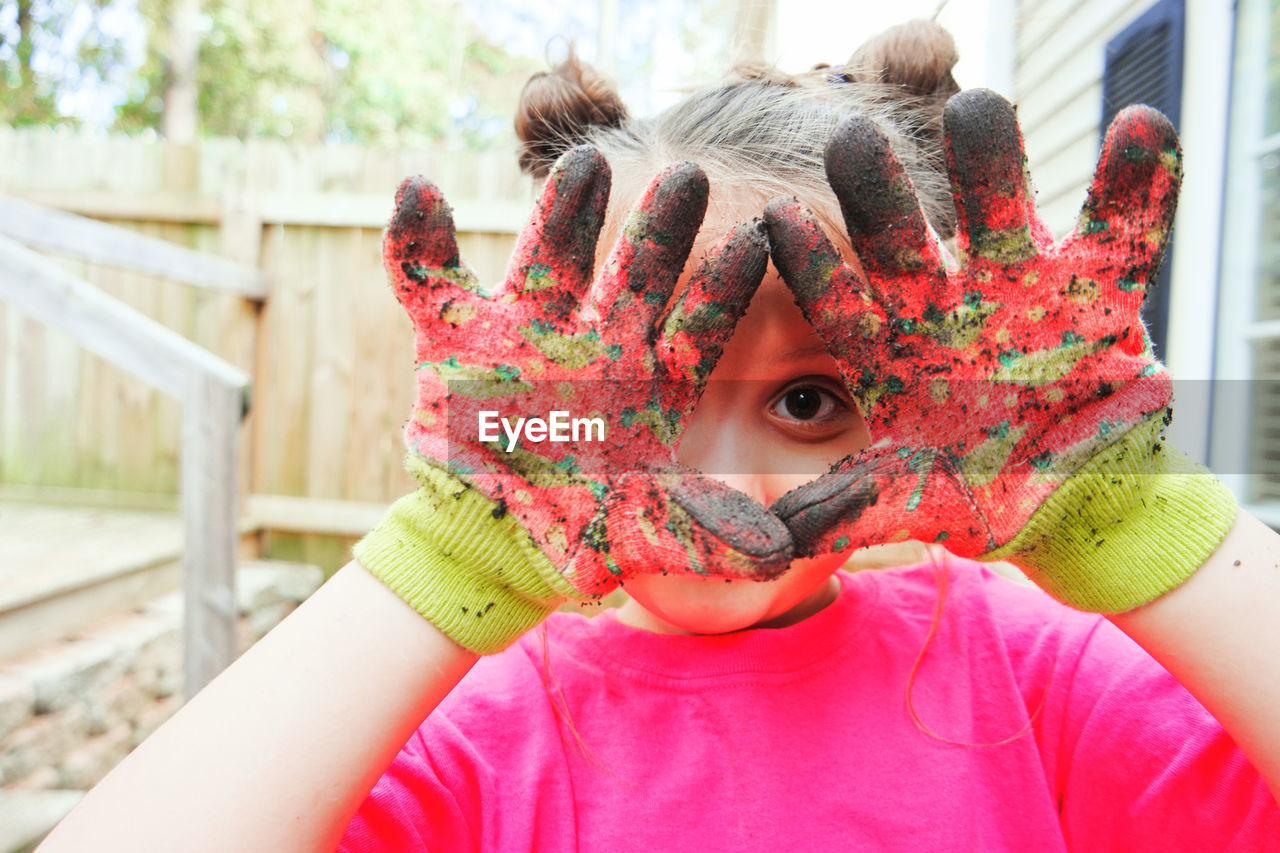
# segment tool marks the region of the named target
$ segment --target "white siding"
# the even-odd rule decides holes
[[[1106,42],[1151,6],[1151,0],[1021,0],[1018,5],[1018,21],[1015,51],[1014,96],[1024,134],[1029,167],[1037,190],[1038,210],[1059,238],[1073,227],[1099,152],[1099,125],[1102,111],[1101,90]]]
[[[1017,0],[1012,87],[1025,137],[1029,167],[1036,187],[1038,208],[1054,233],[1061,238],[1073,227],[1099,153],[1105,44],[1152,6],[1156,0]],[[1172,255],[1168,335],[1165,360],[1176,380],[1203,380],[1215,375],[1213,318],[1219,295],[1217,270],[1222,213],[1223,179],[1231,59],[1232,11],[1222,0],[1186,0],[1181,138],[1185,174],[1180,200]],[[1171,436],[1174,443],[1202,460],[1208,456],[1209,413],[1192,399],[1202,390],[1185,384]]]

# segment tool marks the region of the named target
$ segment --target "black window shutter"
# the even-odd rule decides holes
[[[1102,134],[1116,115],[1126,105],[1141,103],[1154,107],[1166,115],[1176,128],[1180,128],[1184,42],[1184,0],[1160,0],[1111,40],[1106,45],[1103,87]],[[1143,315],[1158,358],[1167,358],[1166,350],[1170,287],[1170,243],[1154,289],[1149,292],[1143,307]]]

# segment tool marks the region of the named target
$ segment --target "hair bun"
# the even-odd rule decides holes
[[[961,90],[951,73],[959,57],[957,47],[950,33],[934,21],[917,19],[888,29],[870,39],[854,52],[844,70],[847,78],[856,82],[882,83],[900,87],[906,90],[905,94],[924,97],[939,96],[944,99]]]
[[[521,169],[538,177],[544,176],[561,153],[584,142],[589,129],[594,126],[617,127],[626,119],[627,113],[615,87],[590,65],[578,59],[571,47],[567,58],[549,72],[538,72],[527,81],[521,93],[515,119],[515,131],[522,144],[519,159]]]
[[[873,37],[856,50],[839,76],[841,80],[867,84],[880,91],[878,98],[902,111],[904,129],[913,137],[925,162],[941,175],[946,174],[943,140],[942,114],[946,101],[961,89],[951,73],[959,57],[955,42],[949,32],[934,21],[917,19],[891,28]],[[955,213],[951,205],[944,205],[930,217],[935,227],[943,238],[954,235]]]

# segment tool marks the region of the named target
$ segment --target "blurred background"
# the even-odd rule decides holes
[[[518,173],[512,115],[523,81],[565,55],[569,44],[616,81],[632,114],[651,114],[740,61],[773,61],[789,72],[845,60],[869,35],[913,17],[937,16],[958,41],[960,85],[993,87],[1017,103],[1040,212],[1059,237],[1072,228],[1108,122],[1123,105],[1140,101],[1160,107],[1180,129],[1186,173],[1171,252],[1144,312],[1157,351],[1178,381],[1174,443],[1208,463],[1262,519],[1280,525],[1280,1],[1274,0],[898,0],[654,0],[429,2],[425,0],[0,0],[0,851],[28,849],[70,805],[189,696],[349,559],[349,548],[413,482],[401,469],[401,428],[414,398],[412,329],[384,282],[378,244],[400,179],[421,172],[436,181],[454,207],[462,256],[487,282],[497,281],[533,199],[534,181]]]
[[[987,0],[909,0],[894,5],[796,0],[783,4],[750,0],[610,0],[575,4],[481,0],[468,3],[340,0],[254,3],[249,0],[6,0],[0,4],[0,64],[6,85],[0,120],[10,124],[158,134],[183,143],[197,136],[270,137],[304,142],[416,145],[430,140],[474,150],[513,145],[510,127],[516,96],[528,75],[563,55],[568,44],[620,84],[624,100],[635,113],[646,114],[673,102],[682,88],[716,79],[735,58],[768,59],[793,72],[820,62],[839,64],[869,35],[913,17],[939,16],[961,44],[960,76],[972,85],[992,85],[988,45],[992,28]],[[1011,34],[1011,19],[995,26]]]

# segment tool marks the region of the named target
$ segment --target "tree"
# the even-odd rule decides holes
[[[251,0],[210,0],[205,8],[196,77],[201,131],[207,135],[276,136],[312,141],[323,139],[378,144],[410,144],[444,137],[479,148],[494,138],[497,124],[509,127],[519,86],[539,64],[488,43],[458,3],[416,3],[409,0],[340,0],[255,2]],[[123,128],[157,127],[167,106],[163,96],[171,69],[165,60],[172,35],[165,30],[173,0],[145,0],[149,44],[157,45],[139,74],[139,86],[120,115]]]
[[[78,118],[58,103],[73,94],[113,82],[125,60],[125,40],[103,21],[112,0],[0,0],[0,108],[0,122],[16,125],[52,125],[78,122]]]
[[[59,106],[89,80],[115,81],[117,94],[104,124],[130,132],[150,128],[186,137],[184,99],[193,95],[199,134],[404,144],[443,139],[482,148],[501,138],[506,145],[517,94],[527,76],[542,67],[542,61],[515,55],[489,41],[460,3],[401,0],[272,0],[140,0],[132,23],[146,49],[131,63],[122,38],[111,38],[102,22],[116,0],[0,0],[0,65],[10,89],[0,119],[12,124],[75,123],[83,119]],[[83,38],[69,41],[70,23],[88,16]]]

